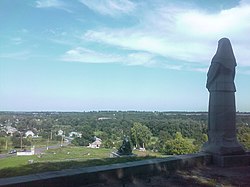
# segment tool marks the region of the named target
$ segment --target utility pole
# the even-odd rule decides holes
[[[62,148],[63,140],[63,133],[61,136],[61,146]]]
[[[48,151],[49,143],[49,133],[48,135],[47,145],[47,149]]]
[[[22,140],[22,133],[20,131],[21,139],[21,151],[23,146],[22,143],[23,145]]]
[[[8,148],[8,141],[6,136],[6,141],[5,150],[9,149]]]

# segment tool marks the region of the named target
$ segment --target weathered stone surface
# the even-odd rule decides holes
[[[214,154],[219,155],[240,155],[245,153],[244,149],[238,142],[236,136],[236,118],[235,95],[236,90],[234,82],[236,62],[230,41],[226,38],[219,39],[217,51],[212,60],[207,76],[207,82],[206,86],[210,93],[209,100],[208,127],[208,141],[203,147],[203,151]]]
[[[213,155],[213,163],[217,165],[217,166],[226,167],[232,167],[249,166],[250,164],[250,155],[246,154],[242,155],[225,155],[227,156],[219,155]]]
[[[61,187],[65,186],[70,187],[89,185],[96,183],[101,183],[102,181],[106,181],[111,178],[120,180],[120,181],[135,177],[136,176],[152,176],[157,175],[163,173],[167,173],[172,172],[179,169],[185,169],[192,168],[196,166],[205,165],[211,164],[212,158],[210,154],[198,153],[200,154],[181,155],[170,157],[158,159],[151,159],[139,161],[123,163],[109,165],[89,167],[84,168],[72,169],[66,169],[62,171],[54,171],[23,176],[14,177],[8,178],[4,178],[0,179],[0,186],[19,187],[36,186],[34,187],[43,186],[54,187],[56,186]]]

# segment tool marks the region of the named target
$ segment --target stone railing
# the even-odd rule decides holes
[[[81,186],[101,182],[106,180],[110,178],[115,178],[121,180],[125,180],[132,177],[139,176],[152,176],[157,175],[161,173],[167,173],[172,172],[178,169],[185,169],[190,168],[201,165],[207,165],[212,163],[212,157],[208,154],[198,153],[200,154],[181,155],[164,158],[154,159],[115,164],[109,165],[89,167],[73,169],[67,169],[60,171],[54,171],[35,174],[30,175],[7,178],[0,179],[0,186],[16,186],[20,187],[35,186],[37,187],[40,186],[52,187],[57,186]]]

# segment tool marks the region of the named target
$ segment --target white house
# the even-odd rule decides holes
[[[62,136],[63,135],[63,131],[61,129],[58,131],[58,135]]]
[[[25,137],[31,136],[32,138],[36,135],[30,130],[29,129],[26,133],[25,131]]]
[[[82,137],[82,133],[74,132],[70,132],[69,135],[69,137],[74,138],[72,137],[77,137],[81,138]]]
[[[95,139],[95,141],[91,143],[89,143],[89,146],[86,147],[93,148],[100,148],[101,144],[102,144],[102,140],[100,138],[94,137]]]
[[[13,127],[9,126],[6,126],[6,133],[11,135],[12,137],[14,133],[17,132],[17,129]]]

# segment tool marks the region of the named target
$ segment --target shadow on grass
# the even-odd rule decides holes
[[[81,161],[59,161],[49,162],[51,161],[45,162],[37,162],[30,164],[15,167],[0,169],[0,178],[4,178],[18,176],[33,174],[50,171],[59,171],[65,169],[70,169],[84,167],[97,166],[114,164],[119,163],[129,162],[155,158],[157,158],[153,156],[147,156],[143,157],[127,157],[111,158],[97,159],[93,159]]]

